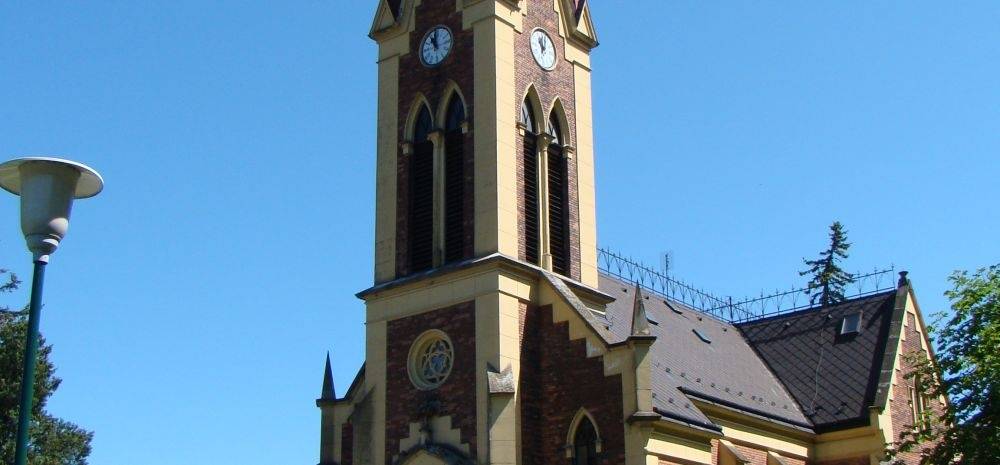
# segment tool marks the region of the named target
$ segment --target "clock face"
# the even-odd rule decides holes
[[[552,40],[544,30],[540,29],[536,29],[531,35],[530,40],[532,53],[538,65],[547,70],[553,70],[556,64],[556,54],[555,47]]]
[[[436,26],[427,32],[421,44],[420,55],[423,64],[430,67],[436,66],[442,62],[449,54],[453,45],[453,39],[451,31],[447,27],[441,26]]]

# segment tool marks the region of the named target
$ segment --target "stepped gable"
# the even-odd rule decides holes
[[[850,300],[831,306],[810,309],[737,325],[744,336],[792,394],[819,432],[844,427],[867,424],[869,420],[869,408],[874,405],[876,392],[895,302],[896,290]],[[844,317],[861,312],[862,318],[859,332],[847,335],[839,334]]]
[[[696,398],[780,421],[800,428],[811,429],[812,424],[787,390],[756,353],[737,327],[673,301],[667,301],[660,295],[644,292],[644,307],[648,317],[652,334],[658,338],[652,346],[653,364],[654,407],[662,414],[675,420],[686,421],[714,429],[718,429],[691,401]],[[599,278],[599,290],[616,298],[607,308],[606,319],[616,341],[626,340],[631,331],[634,302],[634,285],[603,274]]]

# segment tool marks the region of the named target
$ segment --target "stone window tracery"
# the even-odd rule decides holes
[[[430,390],[441,386],[447,379],[453,366],[454,360],[453,346],[446,334],[438,330],[430,330],[418,337],[411,347],[409,356],[408,371],[411,380],[416,387],[422,390]]]

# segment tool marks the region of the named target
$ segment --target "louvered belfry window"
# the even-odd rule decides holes
[[[534,115],[529,102],[525,101],[522,106],[521,121],[525,128],[523,151],[523,172],[524,224],[523,239],[525,246],[525,261],[537,265],[539,264],[540,250],[539,225],[540,221],[539,212],[539,199],[537,145],[537,128]]]
[[[465,135],[461,126],[466,118],[464,106],[459,96],[455,94],[450,100],[446,118],[445,133],[444,188],[444,259],[445,263],[461,260],[464,256],[464,239],[465,235],[464,220],[464,196],[465,180],[464,171]]]
[[[429,110],[426,106],[421,109],[414,129],[413,150],[409,165],[409,247],[409,269],[411,273],[430,269],[433,264],[433,157],[434,147],[428,136],[433,129],[433,121]]]
[[[567,275],[569,271],[569,242],[568,199],[567,167],[563,145],[563,131],[557,117],[554,113],[550,118],[548,130],[548,134],[552,137],[552,141],[547,150],[548,174],[547,172],[548,190],[549,247],[552,258],[552,270],[557,273]]]

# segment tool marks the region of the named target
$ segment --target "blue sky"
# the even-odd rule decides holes
[[[51,412],[96,431],[91,464],[316,463],[318,450],[318,397],[325,351],[332,350],[336,382],[342,393],[362,362],[363,307],[353,294],[371,285],[375,141],[375,45],[366,37],[375,1],[311,1],[295,2],[0,2],[0,158],[50,153],[83,161],[102,171],[108,185],[102,196],[76,204],[71,232],[49,268],[42,330],[55,347],[53,358],[64,383],[49,405]],[[953,271],[1000,262],[998,190],[1000,147],[1000,5],[996,2],[711,2],[644,0],[621,3],[595,0],[592,7],[602,43],[593,58],[600,242],[655,265],[661,251],[673,251],[675,275],[719,294],[738,296],[803,284],[801,260],[824,248],[829,222],[844,221],[854,245],[847,269],[894,265],[910,270],[925,313],[945,308],[946,277]],[[0,264],[30,278],[30,259],[22,244],[14,196],[0,203]],[[12,306],[28,299],[26,288],[2,301]]]

